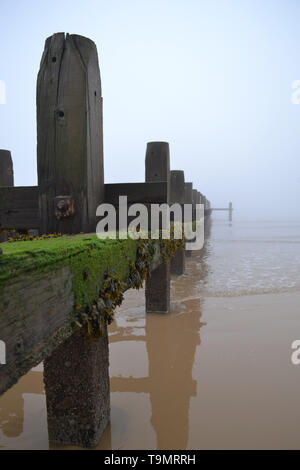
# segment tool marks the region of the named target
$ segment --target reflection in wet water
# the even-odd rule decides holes
[[[30,371],[30,373],[26,374],[13,388],[2,396],[0,400],[0,429],[5,436],[11,438],[20,436],[23,432],[24,410],[24,394],[44,394],[44,390],[43,383],[41,379],[41,372],[37,371]]]
[[[148,374],[142,377],[124,377],[112,376],[111,381],[111,392],[131,392],[145,394],[149,394],[151,406],[151,422],[156,434],[157,448],[186,449],[188,440],[190,398],[197,394],[197,384],[192,375],[195,351],[200,342],[199,331],[202,325],[200,320],[201,312],[199,299],[184,301],[182,310],[178,310],[164,316],[154,314],[146,317],[145,336],[134,337],[131,327],[123,329],[116,335],[110,336],[110,343],[125,341],[126,345],[123,349],[123,354],[127,357],[130,341],[136,346],[136,338],[145,342],[146,346],[148,365]],[[140,348],[135,347],[135,354],[139,353]],[[122,348],[117,351],[122,354]]]
[[[169,314],[150,314],[145,316],[143,302],[144,292],[135,293],[128,293],[126,303],[116,312],[117,320],[110,328],[110,352],[115,349],[113,345],[125,342],[126,346],[118,349],[118,357],[125,357],[134,376],[125,377],[126,367],[122,362],[122,375],[118,377],[114,373],[115,366],[111,367],[111,392],[148,394],[151,406],[151,423],[156,435],[156,443],[153,447],[159,449],[186,449],[188,444],[189,430],[189,416],[190,398],[197,395],[197,381],[193,379],[192,372],[196,348],[200,343],[200,328],[204,325],[201,321],[202,311],[198,290],[199,283],[205,279],[208,269],[206,262],[207,254],[207,244],[200,253],[193,253],[192,258],[187,259],[187,274],[172,280],[172,299],[176,299]],[[135,368],[141,366],[140,360],[130,360],[132,353],[142,358],[141,349],[137,344],[144,343],[147,356],[144,360],[144,376],[137,376],[142,373]],[[135,304],[135,311],[129,299]]]
[[[99,443],[98,449],[136,449],[300,448],[297,435],[300,419],[298,400],[300,385],[300,369],[290,364],[290,344],[300,336],[300,324],[298,310],[300,293],[291,282],[299,282],[294,275],[294,262],[290,263],[292,250],[289,239],[295,246],[300,233],[299,225],[285,226],[263,224],[255,227],[233,221],[231,226],[226,223],[216,223],[202,253],[195,253],[186,260],[187,268],[185,275],[172,279],[172,311],[168,314],[145,314],[144,291],[129,291],[122,306],[116,311],[116,320],[110,327],[111,422]],[[35,370],[23,377],[17,385],[0,398],[0,448],[48,448],[45,400],[41,371]],[[269,284],[273,289],[266,295],[265,289]],[[272,279],[268,278],[270,271],[275,273]]]
[[[0,446],[4,448],[13,449],[28,449],[33,448],[48,449],[46,413],[46,404],[44,390],[42,367],[38,366],[21,378],[17,384],[0,397]]]

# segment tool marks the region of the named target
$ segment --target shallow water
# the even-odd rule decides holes
[[[186,274],[172,280],[172,311],[166,315],[145,315],[144,290],[127,292],[123,305],[116,311],[116,320],[110,327],[111,423],[99,444],[98,449],[153,449],[300,448],[298,433],[300,422],[300,367],[291,364],[291,342],[300,338],[300,269],[300,223],[243,222],[215,220],[204,250],[186,260]],[[21,379],[18,384],[0,398],[0,447],[8,449],[17,448],[48,449],[45,399],[41,365]]]

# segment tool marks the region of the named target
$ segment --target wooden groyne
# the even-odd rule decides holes
[[[0,265],[0,339],[6,345],[6,363],[0,365],[0,395],[6,391],[34,366],[44,360],[44,377],[47,405],[49,439],[53,442],[91,447],[97,444],[110,419],[109,362],[107,325],[112,320],[114,308],[122,302],[123,294],[127,289],[140,287],[145,279],[146,312],[170,312],[170,274],[183,274],[185,267],[184,240],[165,240],[99,239],[95,234],[97,222],[96,209],[102,203],[112,204],[120,213],[119,196],[127,196],[128,204],[169,204],[175,202],[181,205],[193,203],[192,221],[196,221],[196,204],[204,203],[206,219],[211,213],[209,202],[190,182],[185,183],[183,170],[170,171],[170,151],[168,142],[152,142],[147,144],[145,164],[145,183],[104,184],[103,155],[102,94],[96,45],[90,40],[81,36],[58,33],[46,40],[37,82],[37,152],[38,186],[26,187],[14,187],[13,164],[9,150],[0,150],[0,222],[1,236]],[[26,240],[9,243],[21,235]]]

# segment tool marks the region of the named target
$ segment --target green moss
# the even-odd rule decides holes
[[[72,288],[75,300],[74,309],[68,321],[73,322],[80,328],[88,339],[96,339],[103,336],[105,325],[112,320],[115,307],[122,302],[124,291],[129,288],[140,288],[148,275],[155,251],[155,246],[160,246],[162,262],[168,261],[175,251],[185,245],[183,240],[133,240],[129,238],[125,240],[101,240],[95,235],[76,235],[45,239],[37,239],[15,243],[1,243],[2,253],[0,257],[0,298],[6,285],[21,275],[31,272],[43,273],[66,266],[70,268],[72,275]],[[58,296],[63,294],[62,290]]]
[[[6,242],[1,244],[3,253],[0,258],[0,284],[28,271],[35,270],[39,270],[58,263],[65,260],[69,265],[69,260],[78,255],[88,255],[93,251],[99,253],[107,252],[109,258],[112,252],[118,251],[123,245],[134,247],[134,240],[99,240],[95,235],[77,235],[75,236],[63,236],[58,238],[28,241],[13,243]]]

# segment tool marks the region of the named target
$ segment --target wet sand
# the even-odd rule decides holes
[[[300,440],[297,433],[300,422],[299,394],[300,390],[300,367],[291,364],[291,343],[300,337],[300,283],[295,268],[299,257],[298,227],[263,227],[259,234],[240,224],[230,226],[222,222],[216,222],[204,251],[186,259],[186,274],[172,280],[172,311],[166,315],[145,315],[144,290],[127,292],[123,305],[116,311],[116,320],[110,327],[111,422],[97,448],[98,449],[300,449]],[[0,448],[48,449],[45,396],[43,392],[42,373],[40,367],[21,379],[18,384],[0,398]],[[224,281],[220,283],[220,264]]]

